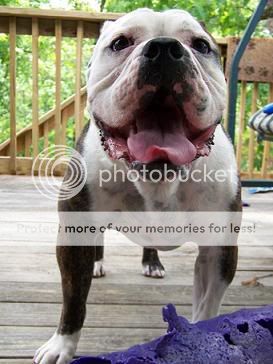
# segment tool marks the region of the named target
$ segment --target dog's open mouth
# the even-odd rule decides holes
[[[203,130],[195,128],[187,119],[184,112],[178,106],[173,95],[166,96],[165,92],[149,93],[141,101],[141,107],[135,114],[132,121],[122,128],[112,128],[108,126],[95,115],[96,123],[100,130],[101,141],[110,158],[114,160],[123,159],[130,164],[137,162],[144,164],[148,164],[158,161],[169,163],[177,167],[189,164],[198,157],[208,155],[211,149],[216,123]]]

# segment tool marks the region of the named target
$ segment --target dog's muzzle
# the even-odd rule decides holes
[[[156,86],[161,86],[167,89],[172,90],[173,85],[184,78],[185,73],[190,71],[192,67],[189,57],[189,53],[188,52],[179,41],[173,38],[160,37],[150,40],[144,47],[142,53],[139,76],[138,87],[140,88],[148,84]]]

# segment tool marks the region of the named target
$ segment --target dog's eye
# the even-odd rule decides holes
[[[130,39],[124,36],[120,36],[120,37],[116,39],[111,43],[110,48],[113,50],[111,51],[117,52],[122,50],[132,45],[133,43],[132,39]]]
[[[209,43],[206,40],[197,38],[193,40],[192,44],[192,48],[199,52],[200,53],[204,54],[208,54],[212,51],[211,50]]]

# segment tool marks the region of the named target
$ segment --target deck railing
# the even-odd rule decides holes
[[[100,27],[105,20],[115,20],[120,14],[100,13],[95,14],[76,11],[23,9],[0,7],[0,32],[9,36],[9,77],[6,81],[10,86],[9,102],[10,106],[10,137],[0,142],[0,173],[13,174],[30,174],[32,167],[33,161],[40,151],[51,143],[60,144],[66,144],[67,123],[69,118],[73,115],[74,140],[78,137],[84,124],[84,111],[86,99],[86,92],[81,77],[82,71],[86,66],[83,61],[83,49],[82,45],[84,40],[94,40],[98,37]],[[273,101],[273,71],[269,75],[264,65],[259,62],[261,55],[265,53],[271,61],[273,52],[273,40],[268,40],[267,45],[263,43],[262,48],[258,48],[259,55],[253,64],[247,65],[240,71],[238,84],[240,97],[238,103],[238,115],[236,129],[236,151],[237,161],[243,178],[273,178],[273,161],[272,147],[267,141],[257,145],[255,133],[247,128],[248,117],[267,101]],[[16,46],[16,39],[18,35],[30,35],[32,44],[32,98],[31,123],[18,130],[17,115],[16,93],[17,89],[16,62],[17,53]],[[55,37],[55,106],[44,114],[39,116],[39,41],[40,36]],[[61,94],[62,64],[62,42],[65,37],[74,38],[76,42],[76,59],[74,72],[75,80],[75,87],[69,98],[63,100]],[[228,68],[236,40],[223,38],[217,40],[221,50],[224,67],[228,78]],[[54,139],[49,141],[49,135],[52,130],[54,134]],[[248,59],[247,52],[244,59]],[[254,68],[254,75],[250,72]],[[255,46],[261,41],[257,40]],[[252,58],[256,56],[252,54]]]
[[[9,34],[9,79],[5,80],[10,84],[9,102],[10,106],[10,138],[0,143],[0,173],[23,174],[30,174],[33,161],[41,149],[46,148],[49,144],[48,137],[50,130],[54,129],[54,143],[58,145],[66,143],[66,127],[68,118],[74,115],[75,140],[79,135],[84,123],[83,113],[86,99],[86,90],[81,83],[81,73],[84,66],[82,60],[82,45],[83,39],[95,40],[98,36],[101,24],[106,20],[116,19],[119,14],[95,14],[76,11],[21,9],[5,7],[0,7],[0,33]],[[32,123],[18,131],[16,111],[17,107],[16,100],[16,39],[17,35],[31,35],[32,43],[32,111]],[[39,89],[38,85],[39,65],[39,50],[38,41],[40,36],[55,37],[55,107],[39,118]],[[61,95],[62,59],[62,41],[63,37],[71,37],[76,39],[75,85],[74,95],[63,101]],[[43,138],[43,146],[39,145]]]
[[[238,107],[236,129],[236,156],[238,165],[241,171],[242,177],[249,179],[272,179],[273,165],[273,144],[268,141],[257,142],[257,136],[255,132],[247,127],[247,123],[251,115],[267,103],[273,102],[273,70],[272,65],[273,39],[257,39],[253,38],[249,43],[240,63],[238,78],[239,82],[238,85],[240,97],[238,101]],[[230,37],[227,43],[227,54],[226,75],[228,80],[232,57],[239,42],[239,39]]]

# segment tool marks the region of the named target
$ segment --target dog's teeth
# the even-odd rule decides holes
[[[214,145],[214,135],[213,135],[208,139],[207,143],[207,147],[208,146],[210,150],[211,148],[211,146]]]

